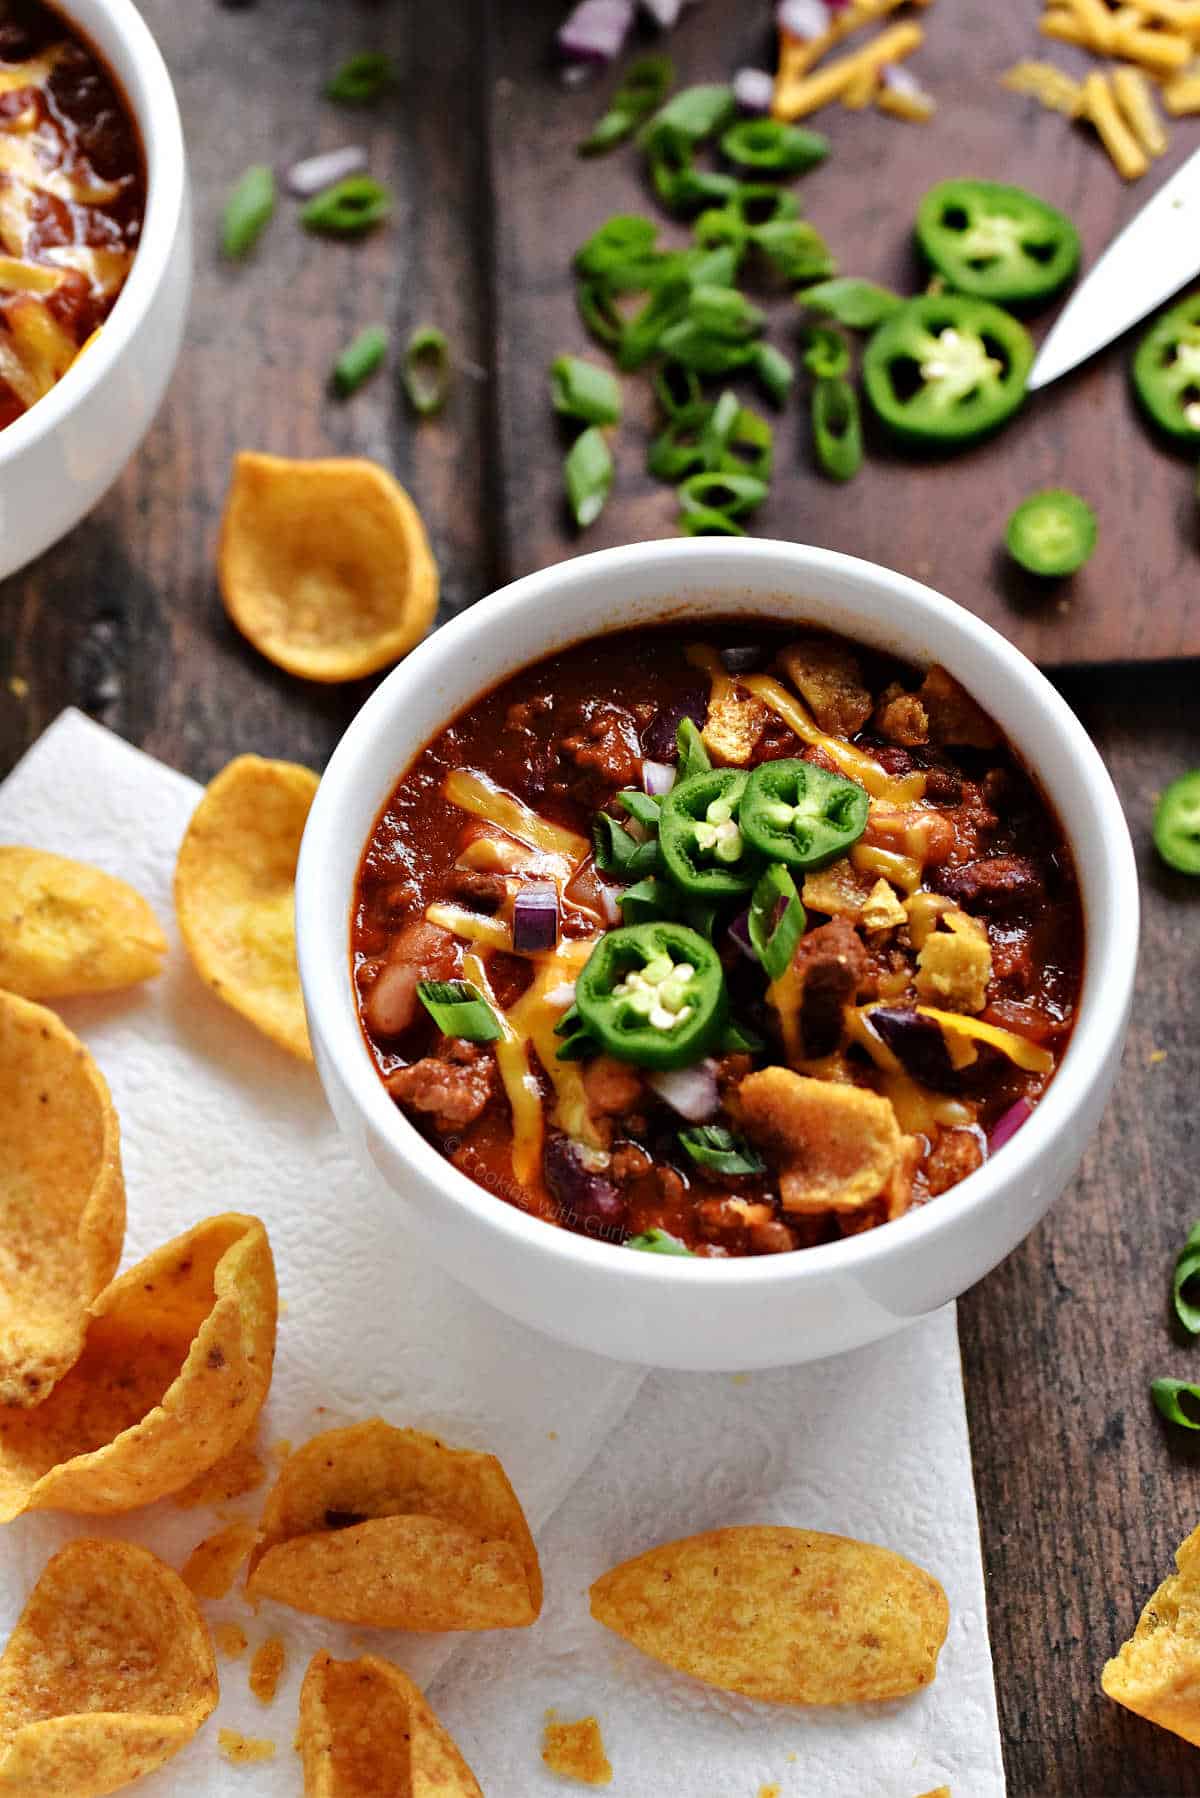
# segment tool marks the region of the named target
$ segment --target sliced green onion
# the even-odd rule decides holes
[[[318,195],[302,208],[299,215],[302,225],[310,231],[339,236],[361,235],[386,220],[392,211],[392,197],[390,190],[370,176],[360,175],[346,178]]]
[[[382,53],[364,52],[353,56],[340,66],[327,83],[325,89],[326,97],[337,102],[352,104],[368,103],[396,84],[396,70],[392,59]]]
[[[620,386],[610,371],[584,359],[563,354],[550,367],[550,381],[553,406],[558,413],[591,424],[616,424],[621,419],[622,405]]]
[[[723,84],[702,84],[683,89],[675,95],[658,111],[650,122],[644,141],[648,147],[662,130],[674,131],[691,144],[698,144],[716,135],[733,117],[736,111],[736,103],[732,88]]]
[[[1200,1297],[1200,1222],[1196,1222],[1192,1227],[1175,1263],[1172,1285],[1172,1295],[1175,1314],[1184,1330],[1191,1335],[1200,1335],[1200,1304],[1194,1301]],[[1198,1283],[1192,1290],[1196,1297],[1190,1296],[1187,1289],[1194,1280]]]
[[[804,307],[828,314],[850,329],[871,330],[898,311],[905,302],[888,290],[869,281],[841,276],[810,287],[797,297],[798,303]]]
[[[800,203],[795,194],[768,184],[754,184],[740,183],[727,203],[746,229],[760,230],[768,226],[798,219],[801,211]]]
[[[833,480],[844,482],[854,477],[862,466],[864,456],[859,403],[855,389],[843,376],[821,378],[814,386],[811,405],[813,444],[819,466]]]
[[[805,369],[819,379],[848,376],[852,365],[850,344],[842,332],[834,326],[820,324],[809,326],[803,335],[805,346],[803,358]]]
[[[700,170],[690,166],[679,167],[662,158],[651,158],[650,168],[652,181],[663,205],[673,212],[686,214],[702,208],[718,207],[728,201],[737,185],[732,177],[714,171]]]
[[[450,379],[450,357],[448,339],[436,327],[424,326],[413,331],[406,346],[402,376],[403,385],[409,402],[418,413],[427,416],[437,413],[445,405]]]
[[[256,165],[247,169],[231,190],[222,213],[221,244],[225,256],[236,261],[250,252],[273,214],[276,198],[275,178],[272,169],[265,165]]]
[[[736,246],[744,251],[749,240],[750,228],[733,203],[722,207],[706,210],[693,222],[692,231],[697,244],[706,248]]]
[[[767,484],[751,475],[716,471],[699,473],[689,477],[679,486],[679,497],[684,514],[703,514],[712,508],[730,518],[740,517],[762,504],[768,493]]]
[[[618,366],[625,371],[635,370],[655,354],[666,331],[686,314],[693,292],[691,283],[684,275],[665,282],[653,292],[645,306],[624,326],[617,352]]]
[[[624,924],[629,925],[676,917],[677,899],[675,890],[669,882],[654,876],[649,876],[624,889],[619,898]]]
[[[616,795],[616,800],[640,825],[649,830],[656,830],[659,824],[661,807],[660,801],[639,789],[630,789],[620,790]]]
[[[339,396],[346,397],[355,391],[378,369],[387,352],[388,334],[382,327],[373,326],[365,328],[341,353],[333,366],[332,383]]]
[[[806,926],[806,915],[792,876],[782,863],[773,863],[763,874],[753,892],[749,911],[748,930],[751,944],[771,983],[778,981],[788,969]]]
[[[747,246],[747,240],[744,236],[738,240],[699,249],[686,253],[686,267],[693,284],[722,287],[732,287],[737,278],[739,267]]]
[[[802,220],[791,219],[771,222],[751,228],[750,240],[785,280],[794,285],[801,285],[823,281],[835,272],[835,263],[827,243],[814,227]]]
[[[680,517],[680,527],[684,534],[694,536],[731,536],[746,535],[744,528],[728,513],[715,508],[695,506],[682,511]]]
[[[742,340],[758,335],[766,324],[766,314],[754,305],[738,290],[727,285],[693,284],[688,307],[688,320],[707,333],[727,339]]]
[[[711,760],[698,727],[690,716],[684,716],[678,725],[676,735],[677,757],[677,781],[680,783],[694,775],[711,769]]]
[[[647,453],[647,470],[656,478],[673,484],[706,466],[702,444],[703,419],[685,417],[676,418],[650,444]]]
[[[773,468],[773,428],[767,420],[748,407],[741,407],[733,432],[728,441],[722,467],[726,470],[737,470],[754,475],[764,481],[769,481]]]
[[[580,276],[606,278],[615,264],[627,262],[634,257],[641,258],[653,251],[658,236],[658,225],[640,215],[613,215],[576,251],[574,262],[575,270]]]
[[[614,463],[607,441],[598,426],[591,426],[578,437],[565,457],[563,468],[566,493],[576,524],[582,529],[591,525],[600,516],[611,490],[614,476]]]
[[[642,121],[662,103],[674,80],[674,70],[670,58],[651,54],[630,65],[606,112],[598,119],[589,135],[578,147],[579,156],[592,156],[606,153],[628,138]]]
[[[624,328],[624,320],[612,301],[612,294],[607,284],[600,281],[589,281],[577,283],[576,300],[578,313],[587,330],[597,341],[611,348],[619,344]]]
[[[753,1054],[762,1051],[765,1046],[764,1040],[741,1024],[731,1020],[726,1026],[721,1041],[720,1046],[722,1054],[748,1053]]]
[[[797,174],[806,172],[824,160],[829,154],[829,140],[820,133],[772,119],[747,119],[730,126],[720,138],[720,151],[730,161],[741,167],[760,173]]]
[[[745,367],[754,360],[755,348],[752,343],[716,334],[692,318],[684,318],[669,326],[659,338],[659,346],[663,354],[674,359],[702,376],[721,376]]]
[[[761,343],[756,346],[753,365],[755,372],[774,404],[782,409],[788,399],[794,379],[794,367],[790,360],[771,344]]]
[[[556,1035],[566,1035],[579,1026],[581,1016],[577,1004],[572,1003],[563,1013],[553,1030]]]
[[[687,1257],[694,1257],[694,1251],[688,1249],[683,1242],[659,1227],[654,1228],[628,1239],[624,1246],[630,1249],[657,1254]]]
[[[654,374],[654,389],[664,414],[672,421],[690,420],[694,422],[698,413],[706,412],[700,380],[695,372],[675,363],[669,362],[662,365]]]
[[[600,1047],[597,1041],[586,1028],[579,1028],[566,1038],[556,1051],[556,1060],[570,1062],[586,1059],[599,1053]]]
[[[1151,1381],[1151,1395],[1156,1408],[1167,1421],[1188,1430],[1200,1430],[1200,1385],[1171,1378],[1160,1378]],[[1191,1416],[1183,1407],[1184,1400],[1195,1409]]]
[[[593,817],[591,831],[594,856],[596,868],[603,874],[623,874],[632,862],[639,847],[638,842],[616,818],[604,811],[598,811]]]
[[[739,1175],[761,1173],[765,1168],[765,1162],[743,1141],[721,1125],[701,1125],[678,1131],[679,1141],[689,1155],[698,1165],[726,1175]]]
[[[417,995],[443,1035],[475,1043],[484,1043],[497,1040],[502,1036],[501,1027],[492,1008],[472,983],[464,981],[439,982],[424,980],[417,984]]]
[[[715,927],[720,911],[720,902],[716,900],[709,900],[693,897],[686,900],[681,909],[681,920],[690,928],[710,942],[713,940]]]
[[[729,443],[737,423],[740,407],[738,396],[731,390],[725,389],[710,412],[700,439],[703,469],[711,471],[719,470],[723,467]]]

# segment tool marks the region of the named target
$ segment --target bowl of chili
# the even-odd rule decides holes
[[[95,504],[121,472],[151,423],[180,352],[191,282],[190,208],[183,132],[172,83],[156,43],[132,0],[17,0],[0,21],[0,66],[4,103],[0,118],[0,162],[10,200],[0,233],[0,578],[18,570],[72,528]]]
[[[694,539],[630,546],[572,559],[513,583],[435,634],[386,679],[349,728],[323,777],[302,846],[297,883],[297,949],[317,1069],[342,1129],[423,1252],[500,1309],[555,1338],[619,1359],[697,1370],[765,1367],[819,1359],[885,1336],[961,1294],[1021,1242],[1073,1176],[1110,1093],[1124,1040],[1136,961],[1138,894],[1131,840],[1110,779],[1083,728],[1047,680],[989,626],[926,586],[859,559],[787,542]],[[774,675],[796,637],[880,670],[928,670],[884,687],[885,706],[919,695],[961,708],[976,748],[902,752],[859,707],[824,735]],[[891,1208],[874,1183],[814,1198],[812,1169],[779,1164],[781,1091],[807,1130],[881,1154],[906,1195]],[[834,1006],[855,1037],[818,1044],[806,1013],[787,1024],[780,992],[824,929],[823,979],[863,954],[850,939],[838,892],[856,879],[866,958]],[[913,784],[933,841],[950,841],[938,802],[975,846],[906,888],[904,843],[881,846]],[[715,756],[713,692],[777,705],[755,757]],[[1005,1004],[966,1000],[922,961],[914,1004],[909,967],[918,925],[937,932],[937,968],[986,962]],[[570,714],[572,770],[602,784],[589,852],[579,794],[544,748]],[[623,706],[637,709],[642,742],[624,745],[642,774],[613,793],[606,756],[624,753],[610,722]],[[566,1123],[574,1094],[596,1095],[597,1069],[612,1086],[601,1138]],[[981,1148],[944,1186],[928,1174],[943,1125],[961,1150],[973,1130]],[[992,803],[1037,838],[1028,856],[986,853],[1005,840]],[[523,860],[521,876],[489,874],[500,838]],[[420,945],[425,966],[388,958],[391,937]],[[448,867],[468,904],[448,902],[436,883]],[[639,1179],[669,1163],[650,1208]],[[733,1069],[740,1084],[726,1111],[712,1106]],[[523,940],[535,971],[508,985]],[[448,961],[429,947],[464,932]]]

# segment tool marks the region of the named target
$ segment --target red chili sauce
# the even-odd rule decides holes
[[[1036,1105],[1065,1052],[1079,1000],[1084,930],[1072,856],[1048,803],[990,717],[942,668],[918,671],[823,633],[744,619],[687,632],[653,628],[588,640],[519,673],[465,709],[404,771],[376,824],[360,866],[352,934],[353,974],[365,1036],[384,1084],[415,1127],[456,1166],[498,1197],[561,1227],[635,1247],[712,1257],[797,1250],[881,1225],[927,1203],[979,1167]],[[821,867],[784,865],[806,914],[789,966],[772,985],[746,934],[747,893],[700,914],[659,864],[655,891],[711,938],[707,1002],[723,980],[723,1025],[698,1064],[663,1075],[629,1059],[628,1039],[597,1040],[594,1013],[564,1064],[555,1051],[573,1032],[569,1012],[579,971],[605,933],[622,926],[631,873],[588,854],[603,811],[651,858],[656,829],[635,823],[617,793],[668,784],[684,718],[701,728],[702,759],[749,773],[767,761],[791,763],[791,779],[844,793],[846,780],[873,790],[860,838]],[[513,1041],[474,1041],[441,1034],[417,985],[466,979]],[[532,881],[559,906],[555,955],[512,952],[513,916]],[[544,824],[576,833],[581,853],[558,858],[533,844],[527,818],[476,804],[479,793],[514,797]],[[743,842],[755,879],[765,858]]]
[[[141,143],[127,104],[98,55],[52,9],[33,0],[0,0],[0,428],[10,423],[50,390],[111,311],[128,275],[140,237],[146,202],[146,180]]]

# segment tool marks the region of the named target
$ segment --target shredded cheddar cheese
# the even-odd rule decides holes
[[[501,1037],[494,1045],[495,1057],[512,1115],[513,1141],[512,1156],[514,1177],[524,1186],[535,1184],[540,1174],[544,1128],[539,1085],[530,1068],[524,1038],[497,1005],[481,957],[470,952],[463,958],[463,974],[489,1002],[502,1031]]]
[[[1142,148],[1150,157],[1162,156],[1168,148],[1168,140],[1156,107],[1151,84],[1141,69],[1123,64],[1112,73],[1112,87],[1116,102]]]
[[[1084,82],[1084,114],[1094,126],[1116,169],[1127,180],[1135,179],[1146,172],[1149,165],[1147,157],[1119,113],[1106,77],[1098,72],[1092,72]]]
[[[502,790],[482,773],[456,768],[447,775],[443,788],[444,795],[453,804],[504,831],[519,842],[548,854],[560,856],[572,869],[584,860],[590,851],[590,846],[584,838],[573,832],[546,821],[513,795]]]
[[[874,758],[843,739],[828,735],[820,730],[801,700],[790,693],[773,677],[761,675],[739,676],[739,684],[757,696],[780,716],[797,737],[808,744],[821,748],[845,775],[861,784],[872,795],[898,805],[910,804],[924,796],[925,775],[917,773],[898,778],[892,777]]]
[[[910,855],[905,855],[860,841],[850,851],[851,862],[861,872],[880,876],[907,893],[913,893],[920,886],[923,873],[921,861]]]
[[[469,941],[493,949],[511,952],[513,948],[511,928],[499,918],[446,904],[435,903],[427,907],[425,914],[427,921]]]
[[[851,1041],[862,1047],[879,1071],[880,1088],[895,1110],[901,1130],[908,1134],[932,1134],[937,1127],[952,1128],[973,1123],[975,1114],[970,1105],[934,1092],[921,1085],[905,1072],[898,1058],[870,1025],[870,1012],[877,1007],[873,1004],[849,1009],[846,1014],[847,1033]]]
[[[1045,107],[1073,119],[1079,116],[1083,103],[1082,85],[1052,64],[1030,59],[1017,63],[1001,77],[1001,84],[1013,91],[1031,96],[1036,99]]]
[[[921,1005],[916,1008],[920,1014],[937,1022],[944,1033],[955,1033],[981,1041],[995,1048],[1024,1071],[1045,1074],[1053,1071],[1054,1059],[1049,1051],[1012,1031],[985,1022],[977,1018]]]
[[[772,104],[772,113],[775,118],[787,121],[797,120],[840,98],[870,70],[877,76],[883,66],[898,62],[910,55],[924,40],[923,28],[910,22],[896,25],[883,32],[862,48],[797,78],[787,77],[777,81]]]

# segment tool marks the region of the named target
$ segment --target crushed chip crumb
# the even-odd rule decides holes
[[[1151,1066],[1160,1064],[1167,1059],[1168,1052],[1164,1049],[1154,1049],[1150,1053],[1147,1059],[1147,1064]]]
[[[212,1634],[217,1651],[226,1659],[238,1659],[246,1652],[248,1641],[245,1631],[239,1624],[232,1622],[217,1622],[212,1627]]]
[[[174,1497],[174,1503],[182,1509],[224,1504],[260,1488],[266,1478],[265,1465],[249,1441],[238,1444],[210,1468],[200,1474]]]
[[[758,1798],[780,1798],[781,1788],[777,1783],[763,1784],[759,1790]]]
[[[286,1652],[283,1640],[277,1636],[271,1636],[264,1640],[255,1651],[249,1671],[249,1689],[264,1705],[274,1701],[279,1680],[285,1666]]]
[[[239,1568],[249,1555],[257,1536],[256,1525],[239,1520],[200,1542],[193,1550],[181,1571],[182,1579],[195,1596],[210,1599],[222,1599],[228,1594]]]
[[[245,1764],[265,1762],[274,1758],[277,1746],[273,1740],[248,1737],[229,1729],[224,1728],[219,1731],[218,1740],[219,1750],[226,1760],[234,1764]]]
[[[553,1773],[586,1784],[596,1786],[609,1784],[614,1776],[604,1748],[599,1723],[594,1715],[572,1722],[559,1722],[554,1711],[546,1712],[542,1751],[542,1760]]]

